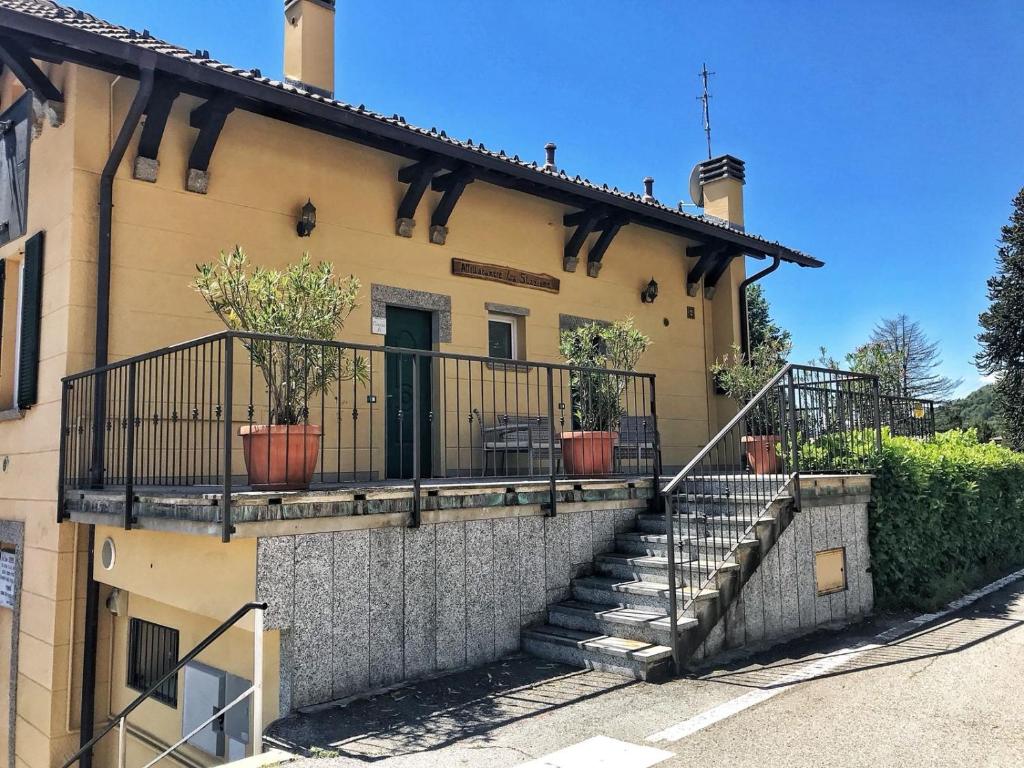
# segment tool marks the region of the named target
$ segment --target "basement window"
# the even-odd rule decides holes
[[[146,692],[174,667],[178,660],[179,632],[175,629],[132,617],[130,621],[127,681],[127,687],[140,692]],[[160,684],[151,697],[172,707],[177,707],[177,674]]]

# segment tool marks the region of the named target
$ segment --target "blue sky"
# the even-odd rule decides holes
[[[541,160],[546,141],[557,141],[559,165],[571,173],[639,192],[644,175],[655,176],[657,196],[664,201],[687,200],[688,171],[706,153],[697,97],[701,62],[714,71],[712,109],[714,152],[735,154],[747,162],[746,227],[827,261],[822,271],[786,266],[764,282],[777,319],[794,333],[794,361],[810,360],[822,344],[838,356],[864,340],[877,319],[904,311],[941,344],[947,375],[964,379],[964,393],[981,384],[971,360],[1000,227],[1009,217],[1011,198],[1024,184],[1024,35],[1024,3],[1014,0],[971,2],[714,2],[598,0],[416,1],[338,0],[337,97],[506,151]],[[142,29],[189,48],[207,48],[215,58],[280,76],[283,5],[277,0],[76,0],[80,7],[115,22]]]

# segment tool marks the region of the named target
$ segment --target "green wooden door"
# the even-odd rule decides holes
[[[389,352],[386,359],[386,461],[388,478],[411,478],[414,472],[413,375],[413,355]],[[432,346],[432,317],[429,312],[395,307],[387,307],[385,346],[409,349],[431,350]],[[431,402],[431,361],[429,357],[419,357],[419,369],[420,471],[422,477],[429,477],[432,471],[430,418]]]

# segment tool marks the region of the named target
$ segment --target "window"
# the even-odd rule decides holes
[[[136,618],[131,618],[129,629],[129,640],[127,686],[140,692],[145,692],[172,669],[177,664],[179,634],[177,630]],[[151,697],[173,707],[177,707],[177,674],[162,683]]]
[[[517,358],[516,350],[517,346],[517,339],[515,318],[492,315],[489,319],[489,337],[488,356],[495,358],[513,360]]]

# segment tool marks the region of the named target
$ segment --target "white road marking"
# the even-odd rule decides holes
[[[675,756],[674,753],[650,747],[637,745],[603,736],[597,736],[521,765],[516,768],[647,768]]]
[[[953,613],[1002,588],[1024,577],[1024,568],[953,601],[939,612],[923,614],[878,634],[874,639],[878,642],[840,650],[809,664],[782,678],[772,688],[755,690],[716,706],[700,714],[671,726],[648,736],[647,742],[675,742],[771,698],[802,682],[833,670],[867,652],[905,635],[924,625]]]

